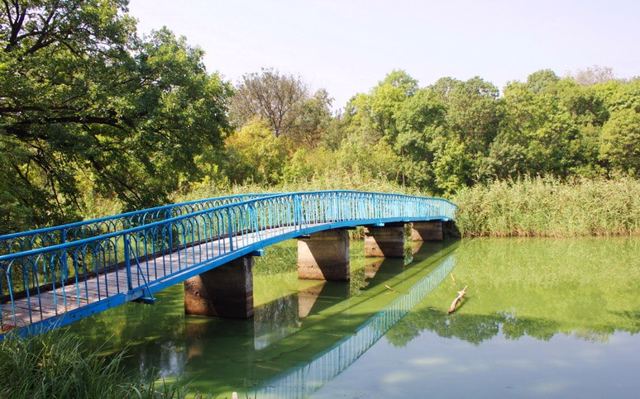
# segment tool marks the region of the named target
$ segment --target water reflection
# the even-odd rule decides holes
[[[634,239],[609,239],[555,240],[543,239],[515,240],[494,240],[471,240],[463,243],[456,252],[459,262],[454,274],[459,286],[469,285],[469,300],[455,315],[447,316],[446,306],[456,292],[452,282],[445,283],[388,334],[389,340],[396,345],[405,345],[423,331],[432,331],[442,337],[457,338],[477,345],[500,334],[506,339],[515,340],[526,336],[546,341],[559,333],[572,335],[583,340],[605,342],[612,333],[619,331],[634,333],[640,332],[640,297],[637,293],[637,285],[640,281],[639,241]]]
[[[254,311],[253,325],[254,329],[254,348],[259,351],[299,330],[302,326],[302,320],[310,315],[319,313],[349,297],[350,293],[348,284],[319,282],[313,285],[303,284],[297,292],[278,298],[266,304],[257,307]]]
[[[250,320],[227,320],[183,315],[182,286],[172,287],[160,294],[156,305],[148,306],[129,304],[109,311],[75,325],[71,328],[88,338],[89,345],[95,345],[111,335],[110,347],[113,351],[128,345],[130,356],[127,360],[130,368],[146,372],[154,368],[160,377],[179,377],[188,382],[192,390],[216,395],[230,392],[251,390],[282,373],[289,373],[339,345],[344,339],[359,331],[376,331],[376,341],[399,316],[398,310],[386,314],[384,327],[371,321],[397,297],[410,288],[443,260],[453,247],[444,253],[442,245],[426,245],[422,251],[416,252],[419,246],[407,247],[408,252],[415,253],[415,263],[411,264],[400,259],[364,258],[362,244],[352,244],[352,275],[349,283],[298,280],[295,266],[296,254],[293,242],[271,248],[266,256],[257,260],[254,276],[254,318]]]
[[[451,254],[438,266],[433,271],[413,285],[408,292],[399,296],[383,309],[375,314],[359,326],[353,334],[344,338],[323,353],[315,356],[309,361],[292,369],[265,383],[249,395],[261,398],[299,398],[306,397],[314,392],[345,370],[373,345],[393,326],[442,281],[454,267],[454,258]]]
[[[501,342],[531,341],[521,339],[528,336],[540,345],[550,345],[559,335],[583,342],[605,344],[617,330],[634,334],[640,331],[640,297],[636,294],[640,281],[640,239],[603,240],[582,239],[576,240],[479,240],[451,243],[426,243],[420,248],[406,246],[413,257],[412,264],[401,260],[364,258],[362,243],[352,243],[352,274],[350,283],[307,281],[297,279],[295,242],[269,248],[267,255],[257,260],[254,272],[254,319],[246,321],[184,316],[182,287],[178,285],[162,292],[156,305],[129,304],[85,320],[71,327],[86,338],[88,345],[101,345],[109,339],[108,351],[130,346],[129,369],[145,371],[156,369],[159,377],[179,377],[188,382],[193,391],[226,396],[233,391],[271,397],[305,397],[325,384],[324,392],[344,388],[337,383],[348,373],[347,384],[362,374],[362,380],[396,381],[415,365],[396,365],[391,376],[381,363],[374,375],[356,361],[370,346],[367,357],[385,347],[381,360],[416,351],[416,343],[445,358],[452,349],[433,337],[453,343],[460,341],[488,356],[502,353],[505,364],[523,359],[510,359],[511,349],[500,350]],[[468,284],[469,298],[455,314],[447,316],[446,311],[456,291]],[[489,371],[486,364],[474,364],[474,354],[467,348],[457,355],[468,369]],[[356,394],[365,397],[373,396],[372,388],[365,384]],[[413,376],[416,380],[415,392],[429,381]],[[453,369],[437,366],[442,373],[454,373]],[[419,359],[421,368],[435,359]],[[407,391],[403,384],[398,393]]]

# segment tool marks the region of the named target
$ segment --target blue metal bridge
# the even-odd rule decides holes
[[[281,241],[325,230],[390,223],[444,220],[454,220],[456,205],[444,199],[393,194],[347,191],[320,191],[271,194],[251,194],[214,198],[169,205],[59,226],[0,236],[0,328],[3,333],[14,330],[24,333],[36,333],[58,327],[133,300],[153,301],[153,294],[165,288]]]

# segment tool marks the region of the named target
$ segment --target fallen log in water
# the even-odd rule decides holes
[[[458,295],[457,296],[453,301],[448,311],[448,315],[454,312],[466,293],[467,286],[466,286],[460,291],[458,291]]]
[[[385,283],[384,287],[389,290],[397,293],[399,292],[388,285],[386,284]]]

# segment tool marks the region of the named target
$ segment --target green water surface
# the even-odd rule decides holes
[[[153,372],[159,378],[187,382],[189,390],[227,398],[235,390],[241,397],[398,398],[445,397],[640,397],[640,267],[640,238],[610,238],[606,239],[493,239],[428,243],[408,249],[406,259],[364,259],[362,243],[351,243],[351,281],[346,283],[297,280],[296,249],[293,240],[267,249],[266,256],[257,259],[254,271],[254,293],[255,317],[251,320],[227,320],[184,315],[182,285],[175,286],[161,293],[155,306],[131,303],[74,324],[71,329],[85,337],[88,345],[101,345],[106,353],[128,347],[127,367],[134,371]],[[467,285],[467,298],[453,315],[446,312],[457,291]]]

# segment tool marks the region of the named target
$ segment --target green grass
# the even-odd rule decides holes
[[[549,178],[533,178],[514,181],[502,181],[461,190],[453,199],[459,206],[457,224],[463,236],[469,237],[480,236],[504,237],[509,236],[537,236],[560,237],[617,235],[634,235],[640,233],[640,181],[632,178],[620,178],[613,180],[598,179],[592,180],[584,179],[565,182]]]
[[[109,356],[101,355],[101,348],[83,348],[80,338],[63,330],[25,338],[9,335],[0,344],[0,398],[23,398],[35,399],[44,398],[102,398],[177,399],[185,397],[184,387],[179,384],[171,384],[156,381],[153,375],[144,376],[131,374],[125,371],[121,365],[124,352]]]

